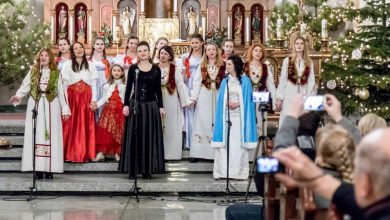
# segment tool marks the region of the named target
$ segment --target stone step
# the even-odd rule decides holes
[[[54,179],[50,180],[37,180],[37,190],[40,192],[46,191],[57,192],[87,192],[91,193],[106,192],[129,192],[134,184],[134,180],[129,180],[127,174],[54,174]],[[141,189],[140,193],[145,192],[225,192],[226,184],[226,180],[214,180],[212,174],[199,174],[179,173],[173,172],[168,174],[153,175],[153,178],[148,180],[140,178],[138,180],[138,185]],[[2,192],[28,191],[32,184],[32,173],[6,173],[1,175],[0,180],[0,188]],[[230,192],[245,192],[247,187],[248,181],[230,180]],[[253,180],[249,192],[256,192]]]
[[[12,147],[14,148],[6,149],[0,149],[0,161],[3,158],[7,158],[20,159],[22,158],[23,148],[19,147]],[[188,159],[189,157],[189,150],[184,150],[182,153],[182,159]]]
[[[23,146],[24,142],[24,136],[20,135],[16,136],[18,135],[6,136],[2,135],[1,137],[0,135],[0,138],[4,138],[9,141],[10,141],[11,145],[14,146]],[[1,151],[0,154],[1,156]]]
[[[64,163],[64,171],[67,172],[118,172],[118,162],[99,162],[95,163]],[[213,162],[205,162],[203,161],[195,163],[191,163],[188,161],[168,161],[165,163],[167,172],[213,172]],[[21,168],[21,160],[0,160],[0,172],[20,172]]]
[[[1,120],[0,125],[0,134],[23,134],[24,132],[25,120]]]

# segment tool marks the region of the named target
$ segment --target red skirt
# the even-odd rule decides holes
[[[125,117],[123,115],[123,105],[117,87],[116,87],[111,96],[108,102],[104,107],[101,115],[98,121],[98,124],[96,128],[96,142],[97,152],[101,152],[107,154],[121,154],[121,146],[123,137]]]
[[[79,81],[69,87],[67,91],[68,95],[68,103],[72,114],[68,120],[63,120],[64,148],[65,161],[74,162],[87,162],[96,157],[95,142],[95,127],[94,112],[90,110],[89,106],[92,99],[92,91],[91,86],[82,81]]]

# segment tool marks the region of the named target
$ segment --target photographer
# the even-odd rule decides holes
[[[332,201],[340,212],[350,215],[354,219],[390,219],[390,189],[388,186],[390,182],[390,147],[388,146],[390,142],[390,128],[380,129],[366,135],[357,147],[354,163],[355,170],[354,171],[355,181],[354,186],[350,184],[344,183],[331,176],[326,174],[296,147],[290,147],[277,151],[272,155],[276,158],[288,169],[292,171],[292,177],[285,174],[277,174],[276,178],[289,187],[307,187],[315,192]]]

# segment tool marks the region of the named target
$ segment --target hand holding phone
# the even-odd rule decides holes
[[[258,157],[256,161],[257,165],[257,172],[260,173],[275,173],[284,172],[284,168],[282,164],[278,162],[280,161],[279,160],[273,157]]]
[[[325,107],[325,96],[321,96],[321,95],[319,96],[307,96],[304,103],[304,110],[311,111],[324,111]]]

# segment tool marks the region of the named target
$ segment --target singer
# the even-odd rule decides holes
[[[43,179],[41,178],[52,179],[53,177],[52,172],[59,173],[63,173],[63,142],[61,118],[61,109],[60,102],[63,106],[65,102],[63,91],[60,80],[60,75],[55,62],[54,56],[49,48],[44,48],[39,52],[31,69],[23,81],[15,96],[11,97],[11,101],[15,106],[20,104],[21,98],[30,93],[27,105],[25,127],[25,132],[22,161],[22,171],[29,171],[33,170],[33,161],[35,156],[37,179]],[[32,141],[33,131],[32,111],[35,107],[38,112],[36,122],[36,149],[33,156],[33,145]]]
[[[163,136],[162,129],[161,118],[166,116],[163,104],[161,86],[161,71],[159,67],[153,64],[150,55],[150,48],[148,42],[142,41],[137,45],[137,54],[139,62],[131,66],[128,73],[128,78],[125,95],[123,114],[128,117],[126,121],[124,139],[119,166],[119,170],[124,173],[129,173],[129,179],[135,178],[137,174],[142,174],[143,179],[150,179],[152,174],[165,173]],[[134,90],[130,99],[133,88]]]
[[[215,123],[213,134],[213,139],[211,145],[215,150],[214,170],[213,175],[215,179],[227,178],[227,151],[226,140],[229,138],[229,178],[236,179],[247,179],[249,174],[249,169],[248,150],[256,147],[257,141],[256,126],[255,111],[255,107],[252,101],[252,87],[251,80],[243,72],[243,62],[241,58],[235,54],[227,58],[226,67],[228,74],[227,78],[223,79],[218,93],[215,116]],[[227,136],[227,127],[226,125],[228,108],[230,111],[230,116],[231,126],[230,137]],[[229,86],[229,100],[227,100],[227,83]]]

